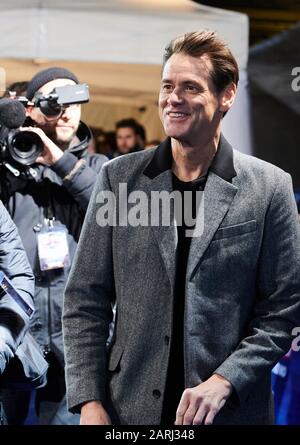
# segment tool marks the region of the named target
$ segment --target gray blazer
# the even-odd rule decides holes
[[[297,213],[290,176],[275,166],[236,151],[222,137],[213,163],[210,169],[204,193],[204,231],[201,237],[192,238],[187,268],[184,322],[185,387],[193,387],[206,380],[215,372],[229,380],[235,389],[233,395],[215,418],[215,424],[272,424],[273,415],[270,376],[271,369],[290,347],[292,327],[300,325],[300,237]],[[128,191],[143,190],[149,198],[152,190],[172,192],[170,139],[168,139],[157,148],[120,157],[105,164],[100,174],[91,199],[75,260],[65,294],[63,323],[66,358],[67,389],[69,409],[76,412],[84,401],[100,399],[109,411],[114,421],[123,424],[159,424],[168,364],[170,345],[165,339],[171,332],[177,234],[176,226],[136,227],[101,227],[97,224],[99,192],[105,190],[113,191],[117,197],[116,204],[118,211],[119,183],[127,183]],[[107,352],[106,343],[112,314],[111,305],[117,301],[117,316],[112,347]]]

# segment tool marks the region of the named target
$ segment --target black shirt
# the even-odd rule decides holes
[[[190,222],[186,220],[185,216],[186,212],[195,220],[197,213],[199,203],[196,198],[196,192],[204,190],[207,174],[200,177],[195,180],[188,182],[180,181],[173,173],[172,178],[174,191],[180,191],[182,198],[182,206],[180,210],[182,225],[177,224],[177,228],[178,240],[176,256],[176,276],[174,296],[172,337],[166,385],[164,397],[161,424],[173,425],[176,417],[176,411],[185,387],[184,382],[184,354],[183,350],[184,336],[185,285],[187,264],[191,240],[191,237],[187,236],[186,231],[191,230],[194,226],[189,226]],[[186,199],[184,192],[188,191],[192,193],[192,198],[190,202]]]

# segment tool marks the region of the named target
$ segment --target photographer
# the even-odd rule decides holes
[[[40,424],[78,424],[78,417],[67,412],[65,399],[64,358],[61,318],[64,289],[78,241],[85,213],[97,175],[106,160],[106,156],[95,154],[91,155],[86,152],[91,136],[88,127],[80,121],[81,105],[77,103],[61,106],[57,103],[50,113],[46,112],[38,100],[41,96],[46,98],[57,88],[79,84],[77,77],[66,69],[55,67],[46,69],[36,74],[29,83],[27,89],[27,97],[31,103],[27,108],[27,114],[31,121],[31,125],[21,130],[36,133],[43,142],[43,150],[32,165],[27,167],[25,174],[15,175],[8,169],[3,169],[5,176],[2,187],[3,193],[6,197],[6,204],[13,219],[18,228],[36,278],[35,306],[36,310],[31,329],[32,333],[42,348],[49,363],[48,380],[47,387],[37,390],[36,405]],[[22,414],[24,408],[21,401],[10,402],[17,395],[7,394],[5,405],[9,405],[7,410],[10,414],[7,423],[16,424],[24,423],[26,416]]]

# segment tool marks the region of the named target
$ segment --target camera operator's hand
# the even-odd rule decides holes
[[[41,139],[44,145],[43,153],[36,159],[36,162],[44,165],[51,166],[59,160],[63,155],[63,151],[46,135],[42,129],[35,127],[24,127],[19,130],[24,131],[31,131],[37,134]]]

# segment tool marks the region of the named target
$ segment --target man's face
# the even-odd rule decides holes
[[[212,66],[210,60],[205,56],[197,58],[180,53],[172,55],[165,65],[162,76],[159,100],[159,115],[167,135],[191,146],[196,146],[202,143],[207,143],[214,135],[219,124],[221,114],[219,110],[221,105],[224,93],[217,94],[210,76]]]
[[[53,119],[53,117],[49,118],[42,113],[38,107],[33,107],[29,112],[30,117],[36,122],[37,126],[41,128],[51,140],[59,146],[66,147],[71,143],[77,131],[79,125],[81,113],[81,106],[78,104],[74,104],[66,108],[58,118]],[[75,85],[74,81],[67,79],[57,79],[49,82],[38,90],[43,94],[48,94],[53,91],[54,88],[67,85]]]
[[[137,144],[137,136],[133,128],[128,127],[125,127],[117,129],[116,134],[116,140],[118,151],[123,154],[125,154],[131,151]]]

